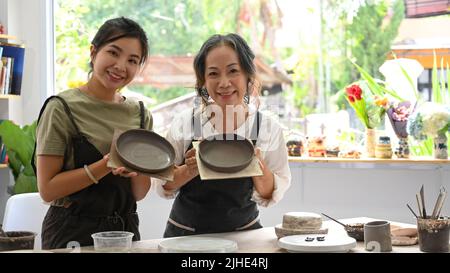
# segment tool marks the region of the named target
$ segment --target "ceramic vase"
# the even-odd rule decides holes
[[[375,129],[366,128],[366,137],[365,141],[366,149],[366,156],[374,158],[375,157],[376,139],[376,133]]]
[[[434,157],[437,159],[448,159],[448,152],[447,141],[447,137],[445,133],[441,133],[441,134],[434,138]]]
[[[395,152],[397,158],[409,158],[410,151],[409,149],[408,138],[402,138],[400,137],[399,139],[398,146]]]

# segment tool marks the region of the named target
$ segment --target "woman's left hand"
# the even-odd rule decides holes
[[[138,176],[137,172],[131,172],[127,171],[125,167],[117,167],[119,168],[114,168],[112,169],[112,173],[115,175],[120,175],[120,176],[129,178]]]
[[[255,155],[257,158],[260,166],[263,171],[263,173],[266,168],[266,167],[265,163],[262,157],[261,150],[260,148],[255,148]]]
[[[274,178],[273,174],[270,170],[266,165],[262,157],[261,151],[260,148],[255,148],[255,155],[258,159],[263,175],[261,176],[256,176],[252,177],[256,190],[261,196],[262,197],[266,199],[270,199],[274,190]]]
[[[111,168],[111,173],[112,171],[113,175],[120,175],[120,176],[129,178],[138,176],[137,172],[131,172],[127,171],[125,167],[121,166],[123,167]],[[105,161],[105,165],[107,163],[110,158],[110,154],[106,154],[103,158],[103,160]]]

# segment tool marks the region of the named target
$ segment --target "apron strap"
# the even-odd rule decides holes
[[[202,135],[202,126],[200,116],[201,116],[201,112],[195,112],[195,108],[193,108],[192,117],[192,127],[193,135],[192,139],[195,141],[201,139]]]
[[[253,126],[252,127],[250,135],[250,139],[251,139],[253,145],[255,146],[259,136],[260,128],[260,124],[262,120],[262,114],[258,111],[257,111]]]
[[[68,116],[75,129],[77,135],[81,137],[82,135],[80,132],[79,128],[75,122],[75,121],[68,105],[65,100],[61,97],[57,96],[49,96],[51,97],[47,98],[43,105],[41,109],[38,118],[37,123],[38,125],[42,115],[45,110],[48,103],[49,102],[54,98],[59,100],[62,104],[64,108],[64,110]],[[37,175],[36,168],[36,164],[35,160],[36,154],[36,149],[37,141],[35,141],[34,146],[34,148],[31,163],[32,167],[34,171],[35,175]]]
[[[143,129],[144,129],[145,121],[145,109],[144,105],[142,101],[139,101],[140,113],[140,128]]]
[[[49,101],[54,98],[59,100],[62,104],[67,115],[68,115],[69,119],[73,125],[77,134],[80,135],[81,135],[79,128],[75,122],[74,118],[69,107],[67,103],[62,97],[56,96],[50,96],[45,102],[43,106],[40,111],[38,119],[38,124],[39,122],[41,117]]]

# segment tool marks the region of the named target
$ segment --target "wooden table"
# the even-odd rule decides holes
[[[275,234],[274,227],[266,227],[261,229],[245,231],[198,235],[195,236],[202,236],[215,237],[237,241],[238,246],[238,253],[288,253],[285,249],[278,247],[277,238]],[[159,239],[145,240],[142,241],[133,242],[131,253],[159,253],[158,245],[164,238]],[[328,234],[340,234],[345,235],[345,231],[342,226],[332,221],[324,221],[322,226],[328,228]],[[418,244],[411,246],[393,246],[392,253],[409,253],[420,252]],[[345,223],[365,223],[376,220],[371,218],[363,217],[339,220]],[[357,247],[351,250],[350,253],[360,253],[367,252],[364,248],[364,242],[357,242]],[[415,227],[414,225],[395,222],[389,222],[393,225],[404,227]],[[82,247],[80,252],[95,252],[92,246],[88,247]],[[60,249],[52,251],[56,252],[72,252],[66,249]]]

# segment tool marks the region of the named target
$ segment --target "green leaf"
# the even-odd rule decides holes
[[[36,122],[34,122],[30,125],[27,125],[21,128],[17,125],[10,121],[6,120],[0,124],[0,135],[7,150],[8,158],[8,166],[12,171],[15,180],[14,189],[14,193],[35,192],[37,191],[36,177],[31,166],[31,161],[35,143],[35,138]]]
[[[449,105],[450,103],[450,72],[449,65],[448,62],[446,67],[447,81],[447,91],[448,95],[447,98],[446,105]]]
[[[23,169],[23,173],[28,176],[34,176],[35,174],[31,164],[31,161],[30,164],[25,165]]]
[[[8,149],[14,150],[17,154],[20,160],[24,165],[30,161],[32,154],[34,146],[34,140],[29,137],[19,126],[8,120],[6,120],[0,124],[0,135],[2,138],[5,145]]]
[[[388,94],[397,99],[401,101],[406,101],[395,92],[386,88],[383,86],[377,83],[377,80],[372,77],[368,72],[351,60],[350,60],[360,73],[362,77],[366,82],[369,88],[373,95],[376,95],[382,97],[385,95],[383,94]]]
[[[441,91],[440,88],[438,78],[437,70],[437,66],[436,53],[434,49],[433,51],[433,60],[432,79],[432,101],[437,103],[441,103],[442,101]]]
[[[32,192],[37,192],[38,190],[37,185],[37,181],[35,176],[28,176],[22,173],[21,173],[17,179],[16,180],[14,187],[14,193],[16,194]]]

